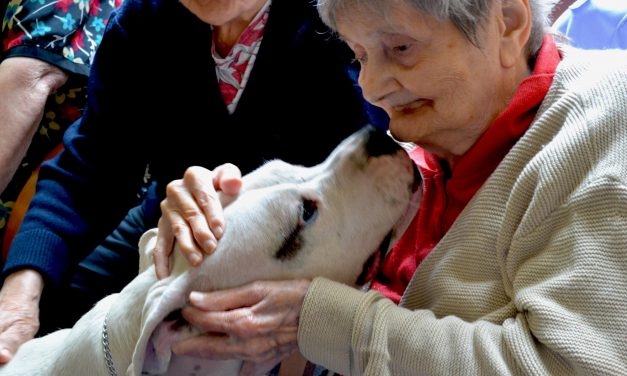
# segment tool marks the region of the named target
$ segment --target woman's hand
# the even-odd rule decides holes
[[[34,270],[25,269],[10,274],[5,280],[0,293],[0,364],[9,362],[23,343],[33,338],[39,328],[39,303],[44,284],[42,276]]]
[[[298,324],[303,301],[310,284],[308,280],[294,281],[258,281],[233,289],[206,293],[194,292],[190,293],[189,305],[183,309],[183,317],[193,325],[201,329],[205,334],[178,342],[172,347],[175,354],[216,359],[238,359],[245,360],[240,375],[256,375],[270,370],[283,359],[298,350],[297,339]]]
[[[197,266],[202,261],[203,252],[209,254],[214,251],[224,230],[223,204],[220,200],[219,192],[223,192],[226,196],[231,198],[239,193],[242,183],[240,170],[232,164],[224,164],[212,171],[202,167],[195,166],[187,169],[182,179],[175,180],[168,184],[166,191],[166,197],[161,204],[162,215],[158,225],[159,230],[156,245],[153,251],[153,257],[158,278],[163,278],[169,276],[169,257],[172,251],[175,240],[184,255],[192,265]]]

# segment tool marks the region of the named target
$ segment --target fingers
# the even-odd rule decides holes
[[[232,336],[228,336],[213,334],[198,336],[178,342],[171,348],[175,354],[221,360],[233,359],[235,358],[256,363],[267,362],[276,362],[297,350],[297,327],[291,327],[289,328],[283,328],[264,335],[243,338]]]
[[[222,235],[225,227],[223,208],[218,192],[222,192],[228,196],[236,195],[241,187],[241,174],[238,168],[231,164],[225,164],[216,168],[214,172],[204,168],[195,166],[187,169],[182,180],[173,181],[167,188],[167,197],[173,201],[167,206],[173,211],[171,219],[172,230],[176,239],[180,242],[179,235],[190,241],[183,246],[192,249],[193,240],[205,253],[210,254],[215,248],[218,240]]]
[[[242,186],[241,171],[235,165],[228,163],[222,165],[215,169],[214,186],[219,187],[221,191],[225,193],[228,196],[236,196],[239,192]]]
[[[214,250],[217,245],[217,240],[222,236],[224,226],[223,209],[217,191],[221,189],[219,175],[220,166],[215,172],[199,167],[189,167],[185,173],[183,179],[183,184],[191,196],[187,202],[181,202],[180,208],[192,231],[195,239],[204,251],[209,255]]]
[[[223,234],[225,224],[220,192],[224,193],[222,197],[226,197],[225,201],[230,201],[239,191],[241,187],[241,173],[237,167],[231,164],[226,164],[216,168],[214,172],[202,167],[194,166],[187,169],[182,179],[175,180],[169,183],[166,188],[166,198],[161,203],[161,209],[162,215],[159,221],[159,230],[156,244],[153,254],[158,277],[163,278],[169,274],[168,259],[172,251],[175,240],[183,256],[193,265],[197,266],[202,261],[203,253],[211,254],[217,246],[217,242]]]
[[[266,361],[260,362],[244,361],[240,370],[239,376],[253,376],[266,375],[270,371],[278,364],[288,357],[293,354],[297,352],[297,347],[294,346],[277,348],[275,356]]]
[[[310,280],[300,280],[276,281],[256,281],[234,288],[209,292],[205,293],[201,292],[192,292],[189,297],[189,303],[200,310],[209,311],[227,311],[239,308],[271,303],[276,304],[275,308],[288,305],[301,303],[310,284]]]
[[[15,354],[20,346],[27,341],[33,338],[38,329],[39,325],[38,319],[28,314],[22,315],[15,313],[14,317],[10,319],[11,323],[0,335],[0,364],[9,362]],[[6,319],[7,315],[3,315],[2,320]]]
[[[165,225],[164,219],[163,217],[159,219],[158,226],[158,233],[155,247],[152,251],[152,255],[158,279],[163,279],[169,275],[169,257],[173,249],[174,240],[174,236],[171,230],[171,226]]]
[[[211,292],[210,293],[192,292],[189,297],[189,303],[194,306],[204,311],[228,311],[236,308],[249,307],[261,301],[272,287],[261,281],[230,289]]]
[[[185,173],[183,179],[175,180],[168,184],[166,188],[166,198],[161,204],[162,217],[176,239],[179,246],[186,256],[201,258],[203,249],[208,253],[212,252],[216,247],[217,239],[209,226],[211,221],[213,226],[222,227],[222,209],[213,182],[211,171],[197,167],[191,167]],[[205,217],[206,212],[211,217]]]
[[[188,261],[193,265],[197,265],[202,259],[202,251],[194,241],[192,233],[185,216],[181,214],[180,207],[195,205],[182,184],[182,180],[177,180],[168,184],[167,189],[167,198],[162,201],[160,206],[162,214],[158,223],[158,230],[157,239],[153,253],[153,258],[158,277],[161,278],[169,274],[169,256],[172,254],[175,238],[181,252]]]
[[[266,334],[285,326],[289,327],[297,325],[301,307],[310,282],[306,280],[297,280],[293,281],[257,281],[237,288],[209,293],[193,292],[189,298],[190,306],[184,307],[182,311],[183,317],[191,323],[206,332],[224,333],[238,337],[246,337]]]
[[[9,362],[13,357],[16,351],[8,348],[2,344],[0,344],[0,364],[4,364]]]
[[[190,306],[183,308],[183,318],[207,334],[190,338],[176,343],[173,347],[174,352],[181,355],[199,356],[217,359],[227,359],[236,358],[257,363],[265,363],[281,359],[297,349],[297,340],[298,323],[301,307],[310,282],[305,280],[293,281],[260,281],[229,290],[206,293],[197,292],[190,294]],[[244,372],[254,372],[245,368]]]

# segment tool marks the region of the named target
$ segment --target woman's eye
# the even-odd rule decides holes
[[[393,48],[394,52],[398,53],[402,53],[408,51],[410,47],[409,45],[403,44],[405,45],[400,45],[396,46]]]

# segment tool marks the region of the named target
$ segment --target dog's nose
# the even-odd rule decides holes
[[[387,155],[391,155],[403,149],[403,146],[392,138],[388,133],[379,128],[369,125],[362,130],[366,133],[365,148],[367,155],[371,157],[375,157]],[[414,179],[412,190],[414,193],[419,187],[422,180],[420,173],[417,167],[414,163],[411,163]]]
[[[373,126],[369,126],[366,128],[367,136],[366,145],[365,149],[369,156],[377,157],[377,156],[393,154],[402,148],[399,144],[395,141],[384,131],[380,129]]]

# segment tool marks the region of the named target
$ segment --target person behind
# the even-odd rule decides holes
[[[102,35],[107,18],[120,3],[119,1],[104,2],[95,7],[88,3],[71,3],[55,7],[56,1],[46,0],[35,2],[4,1],[0,7],[3,18],[0,39],[2,43],[0,70],[0,253],[5,256],[15,230],[19,225],[20,217],[28,204],[29,192],[34,191],[37,169],[44,160],[58,151],[61,146],[63,133],[80,115],[86,100],[87,77],[92,59]],[[15,302],[37,296],[38,274],[28,270],[15,273],[4,282],[15,286],[4,290],[0,297],[0,306],[6,307],[7,301]],[[13,322],[10,330],[23,331],[23,336],[32,336],[36,330],[36,317],[23,316],[21,320]],[[13,314],[4,308],[0,313],[1,321],[8,322],[6,318]],[[6,361],[12,354],[0,351],[0,362]],[[5,347],[6,335],[0,342],[0,347]]]
[[[221,292],[192,292],[182,317],[207,333],[177,343],[172,350],[179,355],[245,359],[244,375],[264,370],[297,348],[311,362],[344,375],[623,375],[627,358],[627,144],[627,52],[620,50],[582,50],[556,43],[547,23],[550,0],[400,0],[318,0],[317,5],[322,18],[352,49],[361,66],[358,81],[366,100],[386,110],[392,135],[400,141],[416,143],[410,153],[423,177],[423,197],[413,222],[385,259],[370,291],[362,291],[324,279],[260,282]],[[231,190],[240,176],[231,168],[195,169],[192,177],[172,182],[162,206],[160,244],[155,250],[161,277],[167,273],[166,256],[174,236],[186,256],[207,251],[204,240],[213,236],[203,216],[225,225],[219,201],[210,199],[227,184]]]
[[[627,2],[623,0],[577,0],[566,9],[553,23],[553,28],[565,36],[572,46],[589,49],[627,48]]]
[[[139,236],[150,227],[155,227],[160,216],[159,203],[165,196],[165,184],[182,176],[187,166],[213,166],[232,160],[244,171],[250,171],[273,157],[308,166],[321,162],[339,142],[371,120],[377,109],[367,107],[351,74],[352,56],[347,46],[332,37],[310,0],[247,0],[225,1],[127,0],[111,15],[91,67],[87,103],[81,119],[65,131],[64,151],[41,167],[35,196],[9,251],[3,273],[7,281],[20,272],[36,273],[40,280],[29,283],[30,296],[20,295],[20,284],[3,285],[0,295],[0,346],[5,349],[5,361],[36,330],[37,318],[41,320],[39,334],[71,325],[99,299],[127,284],[137,273]],[[134,207],[147,167],[152,182],[139,207]],[[124,217],[124,221],[111,241],[99,245]],[[14,326],[23,321],[30,325],[29,331],[16,332]]]

